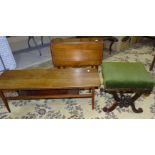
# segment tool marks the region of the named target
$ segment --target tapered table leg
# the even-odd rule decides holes
[[[0,95],[8,111],[11,112],[10,108],[9,107],[7,99],[2,91],[0,91]]]
[[[94,105],[95,95],[95,91],[93,87],[92,92],[92,110],[94,110]]]

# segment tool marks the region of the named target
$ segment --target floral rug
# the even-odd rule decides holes
[[[95,108],[93,111],[91,108],[91,99],[54,99],[44,100],[46,99],[38,100],[31,100],[9,101],[10,108],[12,113],[8,113],[2,101],[0,99],[0,117],[1,119],[5,118],[24,119],[30,118],[29,119],[81,119],[108,119],[112,118],[127,119],[146,119],[155,118],[155,90],[148,96],[143,96],[138,99],[135,104],[137,108],[139,107],[143,108],[143,113],[137,114],[132,112],[131,108],[124,108],[120,109],[119,107],[112,112],[108,113],[103,112],[102,109],[105,105],[109,106],[113,103],[113,99],[111,95],[103,93],[100,93],[99,89],[96,89],[95,94]],[[115,53],[111,56],[104,59],[104,61],[128,61],[133,62],[138,61],[142,62],[145,66],[148,71],[153,58],[152,53],[152,47],[148,46],[138,46],[133,48],[119,53]],[[34,67],[50,67],[51,63],[47,62],[39,66]],[[155,68],[150,72],[155,79]]]

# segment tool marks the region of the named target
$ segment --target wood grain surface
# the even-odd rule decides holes
[[[0,77],[0,90],[22,90],[49,89],[61,89],[80,88],[86,88],[97,87],[100,85],[100,81],[98,73],[96,69],[92,68],[88,69],[89,68],[72,68],[60,69],[54,68],[52,69],[41,69],[21,70],[17,70],[7,71],[3,73]]]
[[[77,39],[56,39],[52,40],[51,47],[51,51],[52,59],[54,66],[58,67],[62,66],[66,67],[70,66],[74,67],[74,66],[78,67],[85,66],[97,66],[101,64],[102,63],[103,55],[103,41],[96,38],[83,38],[79,39],[75,38]]]

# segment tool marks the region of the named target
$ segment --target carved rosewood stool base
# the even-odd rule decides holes
[[[115,101],[111,107],[104,107],[103,110],[105,112],[110,112],[114,110],[114,108],[115,110],[118,105],[120,108],[127,107],[131,106],[133,112],[138,113],[142,113],[143,111],[143,109],[142,108],[138,108],[138,110],[135,106],[135,102],[141,95],[145,94],[149,95],[150,93],[150,91],[136,92],[130,93],[130,94],[129,96],[129,91],[127,94],[123,92],[118,92],[120,93],[114,92],[112,92],[104,91],[107,92],[112,95],[113,95],[113,97]],[[101,91],[103,91],[102,89]]]
[[[146,94],[150,94],[154,86],[154,81],[151,76],[145,69],[144,65],[142,63],[134,62],[104,62],[102,66],[102,72],[105,89],[105,93],[106,92],[112,95],[115,101],[115,103],[110,107],[109,108],[105,107],[103,109],[104,112],[109,112],[113,111],[118,105],[120,108],[132,106],[131,107],[134,113],[142,113],[143,109],[142,108],[138,108],[138,110],[135,106],[135,102],[141,95]]]

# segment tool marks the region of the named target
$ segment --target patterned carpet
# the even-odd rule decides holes
[[[8,101],[12,112],[8,113],[1,100],[0,103],[0,118],[11,118],[20,119],[20,118],[24,119],[28,118],[39,119],[50,119],[54,118],[61,119],[91,119],[108,118],[131,119],[140,119],[144,118],[146,119],[155,118],[155,90],[148,96],[143,96],[139,98],[136,102],[136,107],[140,107],[143,108],[144,112],[139,114],[133,113],[130,107],[128,108],[121,108],[123,109],[118,108],[110,113],[106,113],[101,110],[106,105],[108,106],[112,104],[113,100],[111,95],[103,93],[102,95],[99,91],[100,90],[96,90],[95,103],[95,109],[96,110],[92,111],[91,106],[91,99],[60,99],[38,100],[32,100],[12,101]],[[152,52],[152,47],[148,46],[136,46],[133,48],[119,53],[115,53],[111,56],[104,59],[104,61],[128,61],[132,62],[139,61],[145,64],[146,69],[149,70],[150,65],[153,59]],[[36,67],[50,67],[52,63],[48,62]],[[155,79],[155,66],[154,70],[150,72]]]

